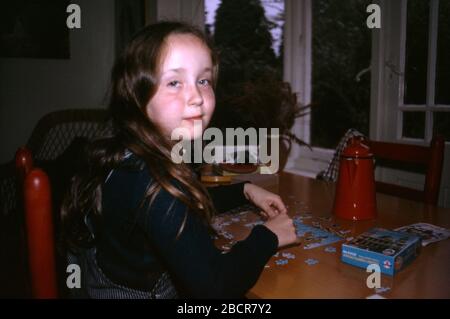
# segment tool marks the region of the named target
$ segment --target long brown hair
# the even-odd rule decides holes
[[[84,220],[86,215],[91,212],[98,216],[101,216],[102,186],[108,173],[122,161],[127,149],[143,160],[153,179],[142,201],[151,204],[160,190],[164,189],[187,206],[186,215],[178,233],[182,233],[188,211],[198,214],[209,226],[214,209],[208,193],[199,181],[193,178],[193,171],[186,163],[176,164],[171,159],[171,144],[147,115],[145,107],[157,91],[157,73],[167,39],[171,34],[188,34],[196,36],[210,49],[214,68],[213,85],[216,81],[218,65],[217,57],[209,41],[200,30],[187,24],[178,22],[162,22],[145,27],[135,35],[113,67],[110,94],[109,110],[113,130],[110,136],[92,142],[87,149],[85,168],[73,178],[71,186],[62,206],[63,231],[65,242],[72,248],[84,247],[90,243],[91,237]]]

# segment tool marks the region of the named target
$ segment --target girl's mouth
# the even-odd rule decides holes
[[[203,116],[202,115],[198,115],[200,116],[197,116],[185,118],[185,120],[189,120],[191,121],[198,120],[202,120]]]

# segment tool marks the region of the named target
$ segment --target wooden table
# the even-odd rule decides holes
[[[265,268],[258,281],[248,294],[248,298],[365,298],[375,293],[374,289],[369,289],[365,283],[369,274],[363,269],[340,262],[341,241],[332,245],[336,248],[336,253],[324,252],[324,246],[308,250],[300,246],[286,248],[280,251],[294,253],[296,258],[289,261],[287,265],[277,266],[274,262],[274,256],[268,264],[270,268]],[[381,286],[391,289],[381,295],[387,298],[450,298],[450,239],[424,246],[420,255],[409,265],[393,277],[382,274]],[[288,173],[273,176],[240,176],[239,179],[249,179],[267,189],[280,194],[288,207],[289,214],[295,214],[300,210],[309,211],[315,216],[330,217],[334,196],[334,184],[316,180]],[[333,222],[339,224],[341,228],[351,230],[352,237],[375,226],[390,229],[418,222],[425,222],[448,228],[450,228],[450,210],[382,194],[377,194],[377,206],[378,216],[376,220],[355,222],[333,218]],[[244,238],[249,232],[249,227],[236,227],[232,230],[237,239]],[[309,265],[304,262],[309,258],[314,258],[320,262],[315,265]]]

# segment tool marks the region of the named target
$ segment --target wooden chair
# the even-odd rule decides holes
[[[25,176],[17,177],[18,173],[23,175],[13,160],[0,166],[0,228],[1,232],[0,259],[9,261],[0,266],[0,279],[5,285],[0,285],[0,296],[9,297],[15,297],[44,296],[40,294],[35,294],[28,278],[28,254],[23,250],[27,245],[23,243],[25,238],[24,230],[26,222],[22,189],[22,185]],[[62,170],[54,170],[55,164],[62,164],[57,162],[62,156],[67,157],[73,155],[68,150],[73,146],[76,139],[80,138],[89,140],[110,130],[106,121],[108,116],[105,109],[73,109],[53,112],[46,115],[37,123],[25,147],[33,156],[34,166],[46,168],[47,175],[50,171],[54,177]],[[54,190],[53,195],[58,195],[59,185],[53,186]]]
[[[368,142],[377,162],[398,163],[402,165],[418,165],[425,168],[425,184],[423,190],[417,190],[397,185],[376,181],[376,190],[380,192],[409,199],[422,201],[427,204],[437,205],[439,194],[443,162],[444,148],[445,140],[440,134],[433,138],[429,147],[414,145],[392,143],[388,142],[372,141]]]

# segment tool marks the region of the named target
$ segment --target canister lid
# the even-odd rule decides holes
[[[370,149],[368,145],[364,143],[364,138],[360,137],[353,137],[351,138],[350,138],[341,156],[345,157],[349,157],[368,158],[373,157],[373,154]]]

